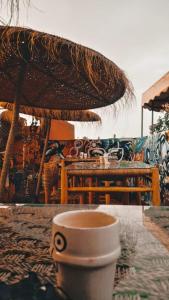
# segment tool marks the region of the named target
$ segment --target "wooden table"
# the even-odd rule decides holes
[[[65,157],[63,161],[65,165],[70,163],[81,162],[94,162],[99,161],[99,157],[89,157],[85,158],[75,157]]]
[[[82,162],[74,163],[68,166],[62,166],[61,171],[61,204],[65,204],[68,203],[68,192],[102,192],[106,193],[115,192],[120,192],[127,193],[134,192],[138,193],[143,192],[152,192],[152,204],[157,206],[160,205],[160,194],[159,173],[158,168],[141,162],[114,161],[107,164],[101,164],[98,162]],[[139,177],[145,177],[149,178],[151,182],[151,186],[144,185],[138,186],[77,186],[69,187],[68,182],[68,176],[89,177],[101,177],[105,176],[114,179],[120,176],[126,179],[130,177],[136,178],[136,182]]]

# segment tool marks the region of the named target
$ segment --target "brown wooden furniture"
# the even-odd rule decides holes
[[[75,157],[65,157],[63,161],[65,165],[72,163],[81,162],[94,162],[99,161],[99,157],[89,157],[85,158]]]
[[[61,167],[64,167],[73,163],[82,162],[97,162],[99,161],[99,157],[89,157],[85,158],[75,157],[65,157],[63,161],[62,159]],[[71,187],[74,187],[76,183],[76,176],[72,176],[71,179]],[[80,200],[79,203],[82,204],[84,203],[84,193],[81,193],[79,197]],[[91,192],[89,192],[89,204],[92,204],[93,200],[93,193]],[[78,176],[80,183],[81,187],[83,184],[83,178],[79,176]],[[88,179],[91,186],[92,184],[92,177],[91,177],[89,178]]]
[[[160,205],[160,192],[159,175],[158,168],[149,165],[141,162],[133,162],[121,161],[119,162],[113,162],[107,165],[103,164],[99,164],[99,162],[82,162],[74,163],[66,167],[62,166],[61,173],[61,203],[64,204],[68,203],[68,192],[103,192],[107,194],[111,192],[119,192],[126,193],[135,192],[139,195],[141,191],[142,192],[152,192],[152,205]],[[127,178],[131,178],[150,177],[151,185],[128,186],[124,185],[120,186],[76,186],[70,187],[68,184],[68,176],[77,176],[95,178],[103,177],[103,176],[115,179],[119,177],[119,176],[123,178],[123,182],[125,182]]]

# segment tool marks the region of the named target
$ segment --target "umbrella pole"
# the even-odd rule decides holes
[[[143,115],[144,111],[143,109],[144,109],[142,105],[141,112],[141,138],[143,138],[143,124],[144,126],[143,119],[144,121],[143,117],[144,119],[144,113]]]
[[[21,95],[22,85],[23,87],[24,76],[26,68],[26,63],[23,63],[19,72],[18,77],[16,89],[16,97],[14,102],[13,113],[13,117],[12,121],[8,138],[6,146],[4,159],[3,164],[0,181],[0,199],[3,200],[4,193],[7,175],[10,164],[10,159],[13,148],[14,141],[15,137],[16,126],[18,122],[19,114],[19,104]]]
[[[36,189],[36,200],[38,200],[39,192],[40,188],[40,184],[42,175],[43,168],[45,157],[46,152],[48,144],[49,136],[51,125],[51,121],[49,118],[48,122],[46,135],[45,140],[42,156],[40,164],[40,167],[38,175],[38,179]]]

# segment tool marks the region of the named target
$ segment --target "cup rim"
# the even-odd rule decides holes
[[[53,218],[53,224],[56,225],[60,226],[67,229],[80,230],[84,231],[85,230],[95,230],[106,229],[110,228],[118,223],[119,223],[119,218],[118,220],[117,216],[106,213],[108,212],[103,211],[91,210],[92,209],[87,210],[83,209],[84,210],[75,210],[63,212],[57,215]],[[65,215],[69,214],[70,215],[80,214],[82,213],[95,213],[102,214],[107,216],[112,217],[112,222],[111,224],[107,224],[100,226],[93,227],[89,226],[84,227],[80,227],[63,224],[63,223],[59,221],[59,217],[60,218]],[[57,222],[54,221],[57,220]],[[114,223],[113,221],[114,219]]]

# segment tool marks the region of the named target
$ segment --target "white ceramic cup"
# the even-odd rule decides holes
[[[78,210],[76,211],[71,211],[59,214],[53,219],[52,232],[52,238],[50,250],[53,259],[58,263],[57,284],[71,300],[112,300],[113,283],[115,272],[116,261],[120,254],[120,248],[119,231],[120,224],[117,218],[106,213],[94,210]]]
[[[87,159],[87,153],[84,153],[84,159]]]
[[[80,152],[80,155],[79,155],[82,160],[84,157],[84,153],[82,152]]]
[[[99,159],[100,164],[104,164],[104,157],[102,156],[100,156]]]
[[[109,164],[109,157],[107,153],[105,153],[104,156],[104,162],[105,164]]]

